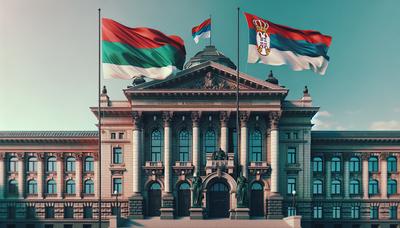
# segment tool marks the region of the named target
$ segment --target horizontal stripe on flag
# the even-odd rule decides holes
[[[247,20],[248,27],[251,29],[256,29],[253,23],[253,19],[257,19],[262,20],[267,22],[269,26],[267,32],[269,34],[279,34],[289,39],[296,40],[304,40],[310,43],[322,43],[329,47],[331,43],[332,38],[330,36],[324,35],[317,31],[311,30],[301,30],[277,24],[275,24],[269,21],[252,14],[244,13]]]
[[[257,49],[256,45],[249,44],[248,49],[248,63],[262,63],[272,65],[282,65],[286,64],[290,65],[293,70],[297,71],[306,70],[310,69],[319,74],[324,75],[328,66],[329,61],[322,56],[317,57],[313,57],[301,55],[297,55],[290,51],[283,51],[275,48],[271,48],[269,55],[265,56],[260,55]]]
[[[197,32],[199,31],[204,27],[210,26],[211,24],[211,18],[210,18],[206,20],[199,25],[192,28],[192,34]]]
[[[128,65],[118,65],[107,63],[103,63],[102,65],[103,69],[103,73],[106,79],[115,78],[124,79],[128,80],[138,76],[145,75],[150,78],[158,80],[162,80],[177,71],[176,67],[171,65],[162,67],[154,67],[146,68]]]
[[[195,36],[194,35],[194,39],[195,43],[198,43],[200,38],[210,38],[211,34],[211,31],[207,31],[207,32],[202,33]]]
[[[180,69],[182,69],[185,59],[174,46],[169,45],[165,45],[157,48],[147,49],[149,48],[137,48],[124,43],[104,41],[102,41],[102,63],[109,63],[119,65],[130,65],[138,67],[148,68],[153,67],[163,67],[173,65]]]
[[[275,48],[282,51],[291,51],[296,53],[296,54],[309,56],[314,57],[322,56],[328,60],[329,60],[327,53],[329,47],[322,43],[316,44],[318,43],[311,43],[307,41],[303,40],[295,40],[289,39],[278,34],[270,34],[270,48]],[[255,29],[249,29],[249,44],[253,44],[256,45],[256,36],[257,34]]]
[[[192,36],[195,37],[195,36],[200,34],[211,30],[211,25],[211,24],[204,27],[198,31],[194,33],[192,33]]]

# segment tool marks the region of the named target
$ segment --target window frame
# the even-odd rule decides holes
[[[371,156],[370,158],[369,156],[368,163],[368,172],[372,172],[374,173],[379,172],[379,160],[377,156]]]
[[[150,143],[150,158],[152,162],[155,162],[162,161],[162,155],[161,157],[163,146],[163,136],[160,130],[159,129],[155,129],[151,132]],[[157,136],[156,134],[157,132]],[[156,144],[158,145],[155,145]]]
[[[323,181],[319,179],[317,179],[313,181],[313,194],[316,195],[322,195],[323,193]],[[318,191],[315,191],[316,190]]]
[[[290,164],[296,164],[297,162],[297,148],[293,146],[291,146],[287,148],[287,163]]]
[[[178,145],[179,157],[179,161],[189,161],[190,147],[190,135],[188,130],[187,129],[183,129],[179,131],[178,138]]]
[[[30,156],[27,160],[27,172],[37,172],[37,164],[38,158],[34,156]]]
[[[288,177],[287,180],[287,193],[288,195],[292,195],[293,190],[297,191],[296,190],[296,181],[297,181],[295,177]],[[293,181],[293,182],[290,181],[294,180]]]
[[[319,156],[315,156],[317,157],[313,157],[312,164],[313,162],[313,172],[323,172],[323,158]],[[316,161],[317,159],[321,159],[317,161]]]
[[[353,172],[352,173],[356,172],[360,172],[361,170],[361,165],[360,158],[356,156],[352,156],[349,160],[349,172]]]
[[[250,161],[253,162],[262,161],[263,139],[262,132],[257,128],[253,130],[250,135]]]
[[[68,156],[65,162],[66,167],[65,165],[65,171],[68,172],[75,172],[76,164],[76,158],[72,156]]]
[[[340,195],[341,193],[341,181],[336,179],[335,179],[331,181],[331,194],[334,195]]]
[[[331,172],[333,172],[337,173],[341,172],[341,158],[337,156],[333,157],[332,156],[331,163]]]
[[[84,172],[94,172],[94,157],[92,156],[86,156],[84,160]],[[91,159],[89,162],[88,159]]]

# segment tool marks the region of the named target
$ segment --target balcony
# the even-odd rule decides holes
[[[188,175],[192,174],[194,167],[190,161],[176,161],[174,166],[172,167],[176,175]]]
[[[145,166],[143,166],[143,168],[145,171],[146,175],[152,176],[155,175],[159,176],[163,174],[164,166],[162,161],[147,161],[145,162]]]
[[[229,174],[233,174],[234,168],[234,153],[227,153],[227,157],[226,155],[225,158],[220,160],[215,160],[212,153],[208,153],[206,156],[206,173],[207,175],[219,170],[223,171]]]
[[[270,174],[271,170],[271,168],[269,164],[265,161],[251,161],[249,167],[249,171],[251,175],[261,176],[266,174]]]

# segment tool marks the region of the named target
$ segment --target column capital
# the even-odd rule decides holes
[[[250,115],[250,112],[242,111],[241,111],[239,115],[240,122],[241,126],[246,126]]]
[[[381,160],[385,160],[385,162],[390,155],[388,152],[381,152],[379,155],[379,159]]]
[[[39,161],[43,161],[45,157],[45,153],[41,152],[37,153],[36,152],[36,156],[38,160]]]
[[[270,125],[271,129],[275,129],[274,130],[278,129],[279,122],[282,114],[282,111],[274,111],[276,112],[271,112],[268,114],[269,116]]]
[[[23,161],[24,159],[24,155],[26,155],[22,152],[18,152],[17,154],[16,152],[16,155],[18,159],[18,160]]]
[[[62,153],[55,153],[55,154],[57,161],[63,161],[64,157],[64,154]]]
[[[6,153],[4,152],[0,152],[0,161],[1,161],[5,160],[6,156]]]
[[[133,111],[132,114],[132,120],[133,126],[133,130],[137,130],[140,129],[142,120],[142,113],[137,111]]]
[[[82,159],[84,156],[85,155],[81,152],[77,152],[79,153],[75,153],[76,162],[77,161],[82,161]]]
[[[166,111],[162,113],[162,118],[164,123],[164,127],[169,127],[172,121],[173,116],[173,112],[170,112]]]
[[[360,156],[363,161],[368,161],[368,160],[370,156],[370,154],[368,153],[362,153],[364,154],[360,154],[362,155]]]
[[[231,114],[225,111],[221,111],[220,114],[220,119],[221,127],[227,127],[227,126],[229,119],[229,114]]]
[[[193,122],[193,127],[198,127],[199,125],[200,120],[201,116],[201,112],[197,111],[193,111],[191,114],[192,124]]]

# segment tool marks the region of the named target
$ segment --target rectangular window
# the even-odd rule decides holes
[[[292,206],[288,207],[288,216],[295,216],[296,214],[296,208],[294,207],[290,207]]]
[[[120,178],[114,178],[113,181],[113,194],[115,191],[119,194],[123,193],[122,192],[122,179]]]
[[[313,172],[322,172],[323,170],[323,161],[321,157],[314,157],[313,160],[312,164],[313,166]]]
[[[378,219],[379,207],[377,206],[371,206],[370,211],[370,219]]]
[[[322,206],[314,206],[313,211],[313,218],[317,219],[321,219],[322,217]]]
[[[122,164],[123,160],[122,152],[122,148],[120,147],[114,147],[113,150],[113,163],[116,164]]]
[[[111,139],[116,139],[116,133],[111,133]]]
[[[73,207],[67,206],[65,206],[64,209],[64,218],[73,218],[74,212],[74,211]]]
[[[332,212],[333,212],[332,217],[335,219],[340,219],[341,215],[341,207],[338,206],[334,206]]]
[[[124,133],[122,132],[120,132],[118,137],[120,138],[118,139],[124,139]]]
[[[287,194],[290,194],[290,196],[293,192],[294,191],[296,190],[296,179],[291,177],[287,179]]]
[[[53,206],[48,206],[50,207],[45,207],[45,218],[53,218],[55,217],[55,213],[54,208]]]
[[[36,217],[36,207],[31,206],[27,206],[29,207],[26,207],[26,218],[28,219],[32,219]]]
[[[294,139],[298,139],[299,137],[298,138],[298,133],[297,132],[293,133],[294,136],[293,137]]]
[[[87,206],[83,208],[83,218],[88,219],[94,218],[93,217],[93,208],[91,206]]]
[[[289,147],[287,151],[287,157],[288,161],[287,159],[288,164],[295,164],[296,162],[296,148],[294,147]]]
[[[352,206],[351,209],[351,218],[354,219],[359,219],[360,217],[360,207],[358,206]]]
[[[395,220],[397,219],[397,206],[390,206],[389,209],[389,218]]]

